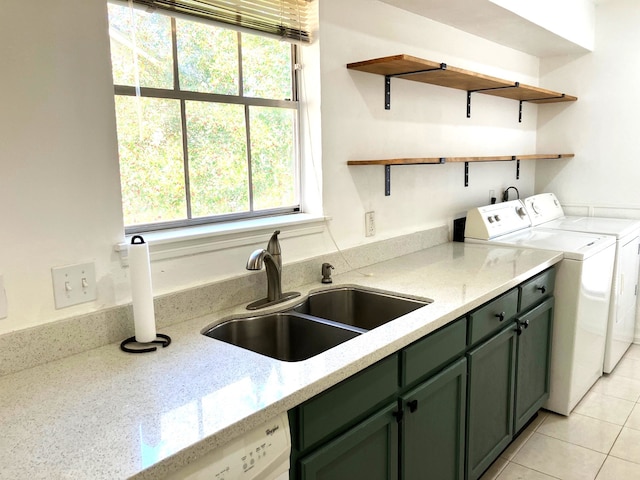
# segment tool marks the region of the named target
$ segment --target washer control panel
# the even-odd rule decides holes
[[[465,238],[471,238],[483,240],[488,240],[509,233],[526,228],[531,227],[531,220],[521,200],[515,200],[481,207],[478,207],[468,211],[465,228]]]

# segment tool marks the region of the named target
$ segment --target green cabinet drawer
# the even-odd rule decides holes
[[[403,387],[412,384],[418,380],[425,378],[436,370],[465,352],[466,346],[467,322],[465,317],[443,327],[435,332],[405,348],[401,353],[402,365],[402,376],[401,383]]]
[[[517,312],[518,302],[518,289],[514,289],[491,301],[473,312],[469,316],[469,346],[487,337],[505,326]]]
[[[555,284],[555,268],[551,268],[541,273],[524,283],[519,287],[520,291],[520,299],[519,312],[524,312],[532,306],[537,304],[544,299],[552,295]]]
[[[398,386],[398,379],[399,365],[398,355],[394,354],[351,377],[319,395],[309,400],[298,407],[298,433],[299,443],[298,447],[301,451],[314,445],[331,435],[342,431],[358,422],[374,409],[397,394]]]

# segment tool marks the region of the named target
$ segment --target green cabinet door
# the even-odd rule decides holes
[[[519,326],[519,332],[517,346],[517,366],[514,432],[518,432],[545,403],[549,394],[550,345],[552,328],[554,299],[551,297],[535,308],[517,318]]]
[[[467,353],[469,374],[468,381],[467,416],[467,459],[466,464],[467,480],[477,480],[512,440],[513,426],[516,338],[515,322],[493,337]]]
[[[465,419],[467,366],[467,359],[463,358],[401,397],[404,415],[401,430],[401,477],[405,480],[464,480]]]
[[[300,460],[300,480],[398,480],[398,423],[395,415],[398,405],[394,403],[386,408],[368,418],[342,435],[327,443]]]

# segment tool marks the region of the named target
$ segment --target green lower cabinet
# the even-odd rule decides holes
[[[548,399],[549,391],[550,359],[550,349],[553,315],[554,298],[552,297],[523,315],[517,318],[517,322],[520,326],[520,332],[517,345],[517,370],[514,432],[519,432]]]
[[[303,458],[299,460],[301,480],[396,480],[398,476],[398,423],[394,413],[398,412],[396,402],[368,418],[342,435],[329,442]]]
[[[551,335],[553,318],[553,269],[549,269],[454,322],[404,348],[302,404],[289,412],[292,433],[291,480],[477,480],[510,443],[514,437],[531,419],[548,398]]]
[[[477,480],[511,441],[513,433],[515,368],[516,354],[516,328],[514,322],[498,334],[467,353],[469,374],[468,381],[467,416],[467,453],[466,466],[467,480]]]
[[[463,358],[401,397],[404,414],[401,426],[401,477],[405,480],[464,480],[465,425],[467,360]]]

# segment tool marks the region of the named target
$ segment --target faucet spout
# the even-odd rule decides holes
[[[246,270],[261,270],[264,264],[266,269],[267,277],[267,301],[272,302],[278,300],[282,297],[281,276],[281,270],[273,256],[265,249],[258,249],[252,252],[247,262]]]
[[[258,249],[252,252],[248,258],[246,266],[247,270],[260,270],[265,266],[267,277],[267,297],[247,305],[247,309],[252,310],[269,306],[297,297],[301,293],[295,292],[282,293],[282,275],[281,251],[277,236],[281,232],[275,231],[270,240],[266,249]]]

